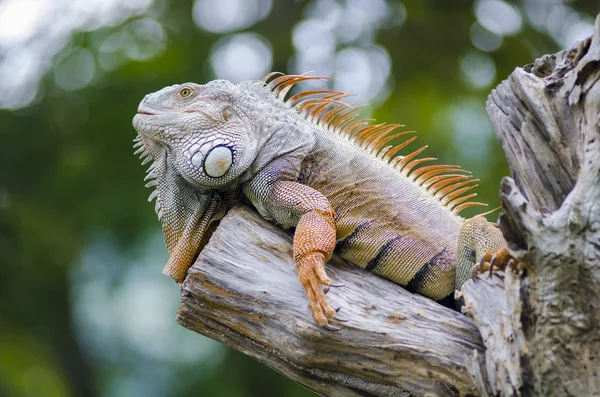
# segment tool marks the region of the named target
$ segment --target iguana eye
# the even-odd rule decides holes
[[[190,96],[193,92],[191,88],[187,87],[183,87],[179,90],[178,94],[181,98],[185,98]]]

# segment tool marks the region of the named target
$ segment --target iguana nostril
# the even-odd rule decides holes
[[[204,170],[208,176],[215,178],[225,175],[230,168],[233,162],[233,154],[230,148],[226,146],[217,146],[210,150],[206,157],[204,164]],[[193,163],[195,155],[192,159]]]

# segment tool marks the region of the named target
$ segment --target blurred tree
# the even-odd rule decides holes
[[[240,354],[202,341],[203,337],[175,328],[174,313],[178,297],[177,288],[159,274],[167,253],[157,239],[161,229],[145,199],[144,170],[132,155],[130,121],[142,96],[161,87],[187,80],[201,82],[216,78],[258,78],[270,70],[301,72],[308,70],[337,77],[336,87],[359,93],[357,101],[374,103],[373,117],[390,122],[401,122],[420,131],[421,141],[431,143],[430,153],[445,162],[462,164],[486,182],[480,191],[482,199],[496,206],[499,179],[509,171],[484,112],[484,102],[489,91],[517,65],[528,63],[540,55],[553,52],[590,33],[596,1],[565,2],[481,0],[476,2],[331,0],[285,2],[270,0],[137,0],[97,2],[6,0],[0,3],[0,108],[0,200],[0,395],[13,396],[120,395],[299,396],[312,394]],[[132,274],[147,274],[151,282],[133,287],[130,282]],[[152,320],[167,318],[167,325],[154,328]],[[168,338],[179,331],[184,339]],[[169,304],[151,300],[158,295]],[[143,330],[146,340],[135,339]]]

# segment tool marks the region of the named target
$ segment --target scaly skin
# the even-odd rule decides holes
[[[507,247],[499,230],[480,216],[465,220],[458,215],[461,209],[480,203],[465,203],[472,195],[463,195],[476,182],[456,166],[419,166],[431,158],[415,159],[423,148],[405,156],[393,156],[397,150],[413,139],[395,147],[387,145],[389,140],[405,134],[391,132],[396,126],[369,126],[352,120],[352,115],[340,101],[346,94],[327,91],[310,92],[282,101],[292,84],[319,77],[283,76],[269,82],[251,81],[236,85],[219,80],[203,85],[189,83],[168,87],[144,98],[133,121],[142,153],[155,161],[149,172],[150,186],[156,185],[158,213],[162,223],[170,258],[163,272],[181,283],[214,225],[243,194],[250,200],[264,218],[287,228],[295,227],[294,257],[300,280],[307,293],[315,319],[322,326],[337,314],[326,301],[322,286],[332,284],[325,271],[325,263],[331,258],[334,248],[345,259],[434,300],[452,297],[455,288],[460,288],[481,260],[492,261],[490,253]]]

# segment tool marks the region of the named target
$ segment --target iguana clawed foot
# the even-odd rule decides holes
[[[337,310],[332,307],[327,301],[323,287],[324,286],[328,287],[333,286],[325,270],[325,259],[323,254],[319,252],[309,254],[296,261],[299,278],[308,296],[313,314],[318,324],[328,329],[338,330],[329,324],[329,319],[336,318]],[[345,321],[340,319],[337,321]]]
[[[490,277],[493,273],[494,268],[498,270],[504,271],[507,266],[511,266],[516,264],[516,260],[510,254],[507,248],[502,248],[494,254],[487,252],[483,255],[479,263],[473,266],[471,270],[471,279],[475,281],[478,274],[489,271]]]

